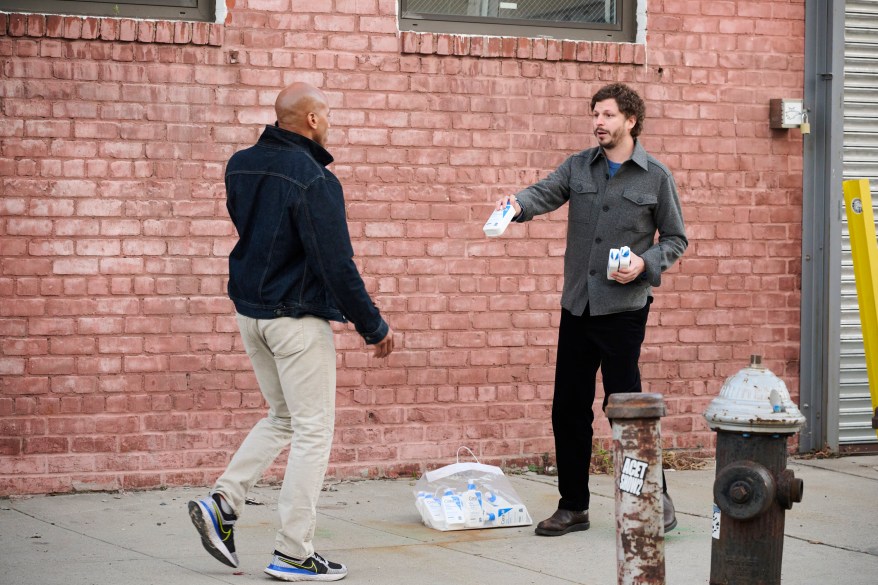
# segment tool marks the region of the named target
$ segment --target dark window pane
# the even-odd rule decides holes
[[[6,12],[96,16],[141,18],[165,20],[213,21],[215,17],[215,0],[0,0],[0,11]]]
[[[591,23],[617,23],[615,0],[438,0],[407,0],[405,12],[423,15],[487,18],[533,21]]]
[[[539,37],[627,42],[634,42],[637,33],[636,0],[400,0],[400,30],[478,35]]]

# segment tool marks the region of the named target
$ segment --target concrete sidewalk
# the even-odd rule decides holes
[[[215,585],[223,583],[238,585],[279,583],[261,572],[270,559],[275,532],[277,487],[258,487],[250,494],[262,505],[249,505],[236,527],[235,539],[241,562],[239,570],[225,567],[205,552],[187,514],[186,501],[204,495],[207,489],[181,488],[147,492],[103,493],[0,499],[0,583],[7,585]],[[440,532],[422,526],[415,508],[411,480],[344,482],[329,485],[321,498],[315,543],[320,554],[346,564],[350,572],[343,584],[491,585],[555,584],[612,585],[616,583],[613,480],[607,475],[594,477],[590,530],[553,538],[535,536],[532,527]],[[791,461],[790,467],[804,482],[804,500],[787,512],[782,582],[799,585],[875,585],[878,581],[878,456],[856,456],[837,459]],[[667,478],[677,509],[679,526],[667,536],[665,547],[667,584],[674,585],[708,584],[710,568],[713,469],[667,472]],[[555,478],[537,475],[511,476],[511,480],[536,522],[552,513],[557,501]]]

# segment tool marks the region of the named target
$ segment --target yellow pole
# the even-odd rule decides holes
[[[873,411],[878,418],[878,244],[871,198],[869,181],[865,179],[843,181],[843,190],[850,237],[856,286],[866,359],[867,372]],[[876,418],[872,420],[875,428]]]

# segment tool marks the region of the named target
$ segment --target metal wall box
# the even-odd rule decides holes
[[[798,128],[804,123],[804,107],[802,99],[785,99],[771,99],[769,116],[770,120],[770,128],[775,129]]]

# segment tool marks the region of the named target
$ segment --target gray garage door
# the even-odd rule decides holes
[[[878,0],[847,0],[845,7],[845,51],[843,171],[845,179],[869,179],[873,204],[878,203]],[[866,369],[862,330],[860,324],[850,244],[846,221],[843,216],[842,240],[840,356],[839,395],[839,446],[878,442],[875,431],[871,428],[872,408]]]

